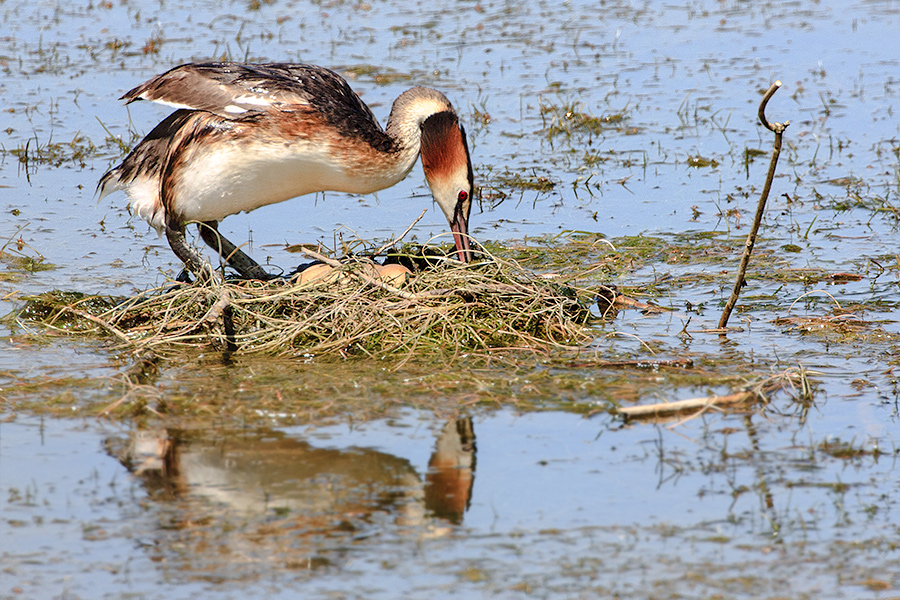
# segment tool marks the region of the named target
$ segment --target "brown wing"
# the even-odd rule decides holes
[[[369,120],[381,129],[370,109],[338,74],[326,68],[304,64],[278,63],[256,64],[228,63],[191,63],[176,67],[144,83],[128,92],[120,98],[131,102],[142,99],[163,103],[174,107],[208,111],[230,119],[249,111],[262,111],[270,108],[281,109],[294,105],[307,105],[339,121],[350,117]]]
[[[159,179],[162,173],[173,136],[180,130],[191,117],[192,111],[184,110],[177,110],[156,126],[129,154],[121,164],[105,173],[98,185],[98,190],[101,198],[114,191],[126,188],[139,177],[154,180]]]

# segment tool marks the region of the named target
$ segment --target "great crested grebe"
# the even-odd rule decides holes
[[[409,173],[420,154],[431,193],[449,222],[459,260],[467,263],[471,258],[468,223],[474,186],[472,169],[465,132],[449,100],[439,91],[423,87],[410,88],[394,101],[385,130],[344,79],[327,68],[303,64],[194,63],[178,66],[127,92],[121,99],[155,101],[178,109],[157,125],[120,164],[104,174],[98,185],[100,197],[124,189],[130,198],[129,211],[146,219],[159,233],[165,232],[171,248],[191,272],[202,278],[209,276],[207,264],[185,240],[185,223],[197,222],[202,239],[245,278],[270,279],[271,275],[217,231],[217,224],[223,217],[314,192],[331,191],[366,194],[394,185]]]

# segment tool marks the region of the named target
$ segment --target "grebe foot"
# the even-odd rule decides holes
[[[176,282],[188,284],[192,283],[190,272],[185,266],[175,278]]]

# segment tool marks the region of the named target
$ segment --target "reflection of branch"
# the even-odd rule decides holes
[[[736,279],[734,287],[724,309],[718,325],[719,329],[725,329],[731,313],[737,302],[739,294],[745,282],[744,277],[754,245],[772,183],[782,143],[782,134],[791,122],[779,123],[770,123],[765,116],[765,109],[769,100],[782,85],[782,81],[775,81],[766,92],[761,101],[758,112],[759,119],[764,126],[775,134],[772,155],[764,186],[758,204],[753,224],[747,238]]]
[[[758,489],[762,494],[765,506],[768,510],[773,512],[771,516],[766,515],[775,533],[780,530],[780,526],[777,513],[773,510],[774,506],[774,498],[770,487],[767,480],[765,471],[761,466],[762,461],[755,461],[759,482]],[[755,426],[750,415],[746,415],[743,420],[747,430],[747,436],[751,443],[753,454],[757,455],[761,454],[758,430]]]

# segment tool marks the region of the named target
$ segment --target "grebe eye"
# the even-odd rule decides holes
[[[463,190],[459,192],[458,197],[458,202],[463,202],[467,200],[468,198],[468,193],[464,190]]]

